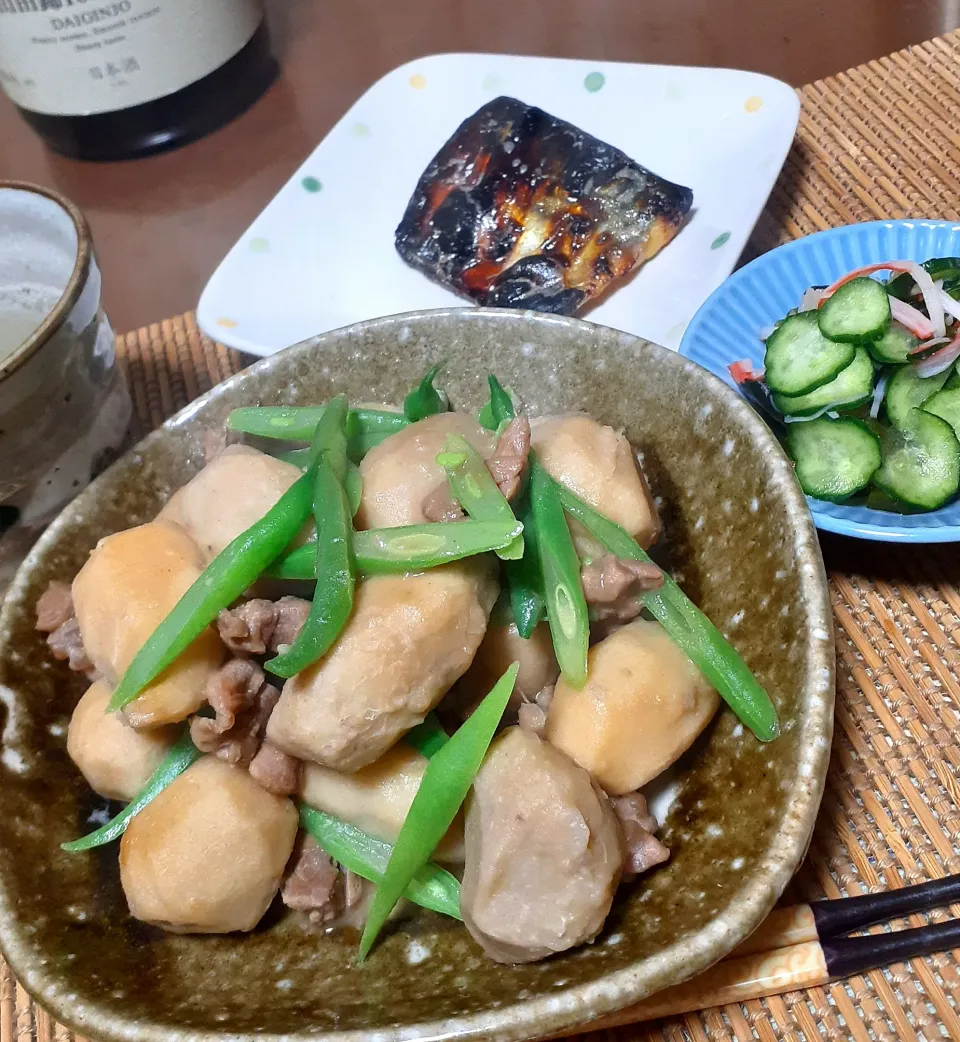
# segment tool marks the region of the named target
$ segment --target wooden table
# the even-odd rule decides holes
[[[771,74],[798,85],[947,31],[960,25],[960,6],[952,0],[519,0],[269,0],[271,24],[284,73],[256,107],[222,131],[176,152],[130,163],[94,165],[66,160],[49,154],[0,96],[0,178],[18,178],[55,186],[71,197],[89,214],[105,276],[105,303],[116,329],[127,330],[193,307],[207,278],[234,240],[353,101],[380,76],[401,63],[429,53],[458,50],[527,53],[611,60],[741,67]]]

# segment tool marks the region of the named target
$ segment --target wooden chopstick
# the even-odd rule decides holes
[[[699,976],[661,991],[647,999],[590,1023],[590,1031],[595,1031],[825,984],[833,980],[918,956],[960,947],[960,919],[917,928],[849,937],[843,935],[889,919],[960,903],[960,874],[879,893],[774,909],[760,927],[728,956]]]
[[[646,1000],[589,1023],[591,1032],[706,1008],[768,996],[807,987],[822,985],[830,979],[820,944],[815,941],[807,941],[785,947],[736,957],[729,956],[702,974],[686,982],[664,989]]]
[[[736,957],[729,956],[699,976],[659,992],[649,998],[590,1024],[591,1031],[609,1028],[782,993],[820,985],[893,962],[960,947],[960,921],[950,921],[914,929],[835,940],[822,945],[814,940]]]

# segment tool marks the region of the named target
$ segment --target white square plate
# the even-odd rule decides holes
[[[447,54],[425,57],[393,70],[370,88],[341,119],[227,255],[204,290],[198,309],[199,326],[212,337],[251,354],[268,355],[312,335],[358,321],[400,312],[469,303],[408,267],[394,250],[394,232],[422,171],[460,123],[482,105],[502,93],[538,106],[613,145],[659,175],[694,189],[694,211],[677,238],[587,317],[675,349],[697,308],[732,270],[773,185],[791,143],[799,115],[798,97],[787,84],[763,75],[743,71],[480,54]]]

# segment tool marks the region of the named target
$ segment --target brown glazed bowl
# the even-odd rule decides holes
[[[617,1009],[703,970],[752,932],[772,907],[806,852],[824,782],[833,727],[834,661],[827,585],[813,525],[790,465],[769,431],[744,402],[707,371],[673,353],[603,327],[567,318],[474,308],[390,317],[331,332],[258,363],[192,404],[108,470],[58,517],[21,568],[0,616],[0,695],[8,708],[0,755],[0,944],[16,975],[37,1000],[81,1034],[125,1042],[198,1042],[296,1039],[383,1042],[417,1039],[513,1040],[546,1035]],[[622,891],[596,943],[540,963],[512,968],[489,961],[459,924],[427,913],[393,925],[363,966],[355,963],[356,937],[314,934],[277,909],[249,936],[176,936],[131,920],[118,883],[116,846],[85,854],[64,854],[58,845],[88,830],[91,812],[101,807],[66,756],[64,729],[84,685],[51,657],[33,626],[33,604],[50,579],[71,580],[98,538],[153,517],[168,495],[202,465],[205,431],[221,431],[229,410],[238,405],[318,403],[343,390],[354,400],[399,402],[432,361],[448,359],[442,382],[456,406],[475,409],[485,400],[488,370],[520,395],[532,413],[581,410],[624,430],[637,448],[660,506],[669,556],[687,591],[732,639],[777,703],[783,734],[773,745],[760,745],[725,709],[676,771],[677,794],[664,831],[673,856],[666,865]]]

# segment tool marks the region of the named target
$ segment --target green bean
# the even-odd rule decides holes
[[[538,545],[538,538],[530,500],[529,486],[521,492],[515,514],[524,526],[524,551],[521,559],[505,561],[503,567],[508,588],[513,616],[520,636],[528,640],[543,617],[545,609],[542,574]]]
[[[364,455],[371,448],[408,426],[409,422],[401,412],[389,409],[360,408],[352,410],[348,419],[347,431],[352,443],[362,447]]]
[[[362,480],[359,467],[351,461],[347,465],[344,481],[344,486],[351,512],[351,516],[355,516],[359,507],[362,496]],[[309,465],[311,448],[302,448],[275,454],[275,458],[283,460],[303,470]]]
[[[290,441],[310,441],[326,406],[278,407],[244,407],[233,410],[227,419],[227,427],[232,430],[260,437]],[[357,460],[386,438],[409,425],[407,418],[401,412],[368,408],[351,410],[348,425],[351,458]]]
[[[553,646],[562,675],[572,687],[581,688],[586,680],[589,633],[589,616],[581,582],[580,563],[567,525],[556,484],[532,452],[529,457],[530,471],[531,501],[541,563],[544,598]]]
[[[308,468],[317,465],[323,456],[326,460],[336,481],[343,484],[347,467],[347,434],[346,429],[349,410],[348,399],[342,394],[331,399],[317,423],[311,441]]]
[[[313,475],[308,472],[298,479],[265,515],[237,537],[216,556],[152,633],[131,661],[114,691],[106,711],[113,712],[128,704],[184,651],[216,618],[218,613],[238,598],[289,545],[307,520],[311,508]]]
[[[429,759],[449,741],[449,737],[439,721],[435,713],[430,712],[423,722],[406,733],[404,740],[424,756]]]
[[[317,465],[314,488],[314,507],[318,537],[313,547],[315,574],[318,578],[309,615],[293,644],[265,663],[264,669],[277,676],[287,678],[305,669],[324,655],[337,639],[351,614],[354,596],[354,575],[350,549],[351,514],[343,490],[325,454]]]
[[[462,435],[452,434],[447,437],[444,451],[437,456],[437,462],[446,473],[451,493],[470,517],[478,521],[516,520],[511,507],[491,475],[483,458]],[[524,542],[521,533],[506,547],[495,551],[499,557],[506,560],[517,560],[523,556]]]
[[[407,395],[404,401],[403,410],[405,417],[411,422],[415,422],[436,414],[446,412],[450,406],[446,394],[434,387],[433,381],[444,365],[446,361],[440,361],[431,367],[426,373],[416,388]]]
[[[354,462],[349,462],[347,468],[343,484],[350,510],[351,517],[355,517],[362,501],[362,476],[359,468]]]
[[[779,730],[776,710],[769,696],[746,665],[738,653],[713,624],[686,596],[674,580],[666,572],[661,590],[647,591],[642,596],[644,605],[661,624],[677,645],[701,671],[742,722],[762,741],[770,741],[777,737]],[[562,485],[556,484],[565,511],[579,522],[616,557],[650,562],[650,557],[623,528],[599,513]]]
[[[513,419],[516,414],[511,396],[502,386],[496,376],[488,374],[488,383],[490,390],[490,398],[481,410],[478,416],[478,422],[487,429],[497,431],[506,422]]]
[[[353,545],[357,567],[366,574],[382,574],[418,571],[491,551],[499,551],[511,545],[523,531],[521,523],[511,516],[510,520],[468,521],[451,524],[431,524],[404,526],[388,529],[370,530],[354,534]]]
[[[392,910],[410,882],[427,861],[449,828],[461,806],[483,761],[514,687],[519,666],[514,662],[470,717],[430,759],[399,834],[386,871],[372,901],[360,943],[359,960],[364,959]]]
[[[346,869],[377,885],[381,882],[388,866],[393,849],[390,845],[330,815],[301,804],[299,809],[301,826],[311,835],[322,849]],[[459,908],[460,883],[452,874],[428,861],[411,880],[403,894],[408,900],[423,907],[457,919],[461,919]]]
[[[488,383],[490,390],[490,396],[491,412],[497,428],[502,424],[511,420],[515,417],[515,409],[511,396],[501,385],[495,375],[488,374]]]
[[[314,574],[318,578],[309,615],[293,643],[274,658],[266,662],[264,668],[276,676],[287,678],[306,668],[323,656],[337,639],[352,611],[355,585],[351,546],[352,525],[350,509],[342,483],[348,467],[346,429],[348,406],[346,397],[341,395],[331,401],[317,425],[311,448],[311,465],[315,467],[312,504],[317,536],[314,546]]]
[[[507,521],[443,523],[403,526],[385,529],[374,529],[352,533],[352,551],[356,570],[366,575],[397,574],[421,571],[508,546],[523,531],[520,521]],[[286,554],[267,571],[272,577],[289,580],[313,580],[316,575],[316,546],[311,540]]]
[[[292,465],[303,471],[306,469],[310,461],[311,451],[309,447],[295,449],[281,452],[273,453],[274,457]]]
[[[135,798],[109,822],[82,838],[60,844],[62,850],[69,852],[78,852],[104,845],[120,837],[125,831],[131,820],[161,792],[201,757],[201,753],[194,745],[190,737],[189,730],[185,730]]]
[[[404,426],[397,426],[392,429],[387,425],[369,430],[365,428],[355,426],[352,421],[348,425],[348,447],[350,460],[358,464],[373,449],[408,424],[403,416]],[[402,415],[400,414],[387,414],[391,415]]]
[[[515,621],[510,599],[510,591],[502,582],[499,592],[490,614],[488,626],[500,628],[506,627]]]
[[[514,506],[514,513],[524,525],[524,550],[520,558],[504,560],[504,572],[513,618],[520,636],[528,640],[544,614],[544,604],[541,573],[536,534],[529,498],[529,483],[525,484]],[[504,389],[495,375],[488,374],[490,398],[481,411],[479,422],[489,429],[500,432],[515,417],[516,413],[511,394]]]

